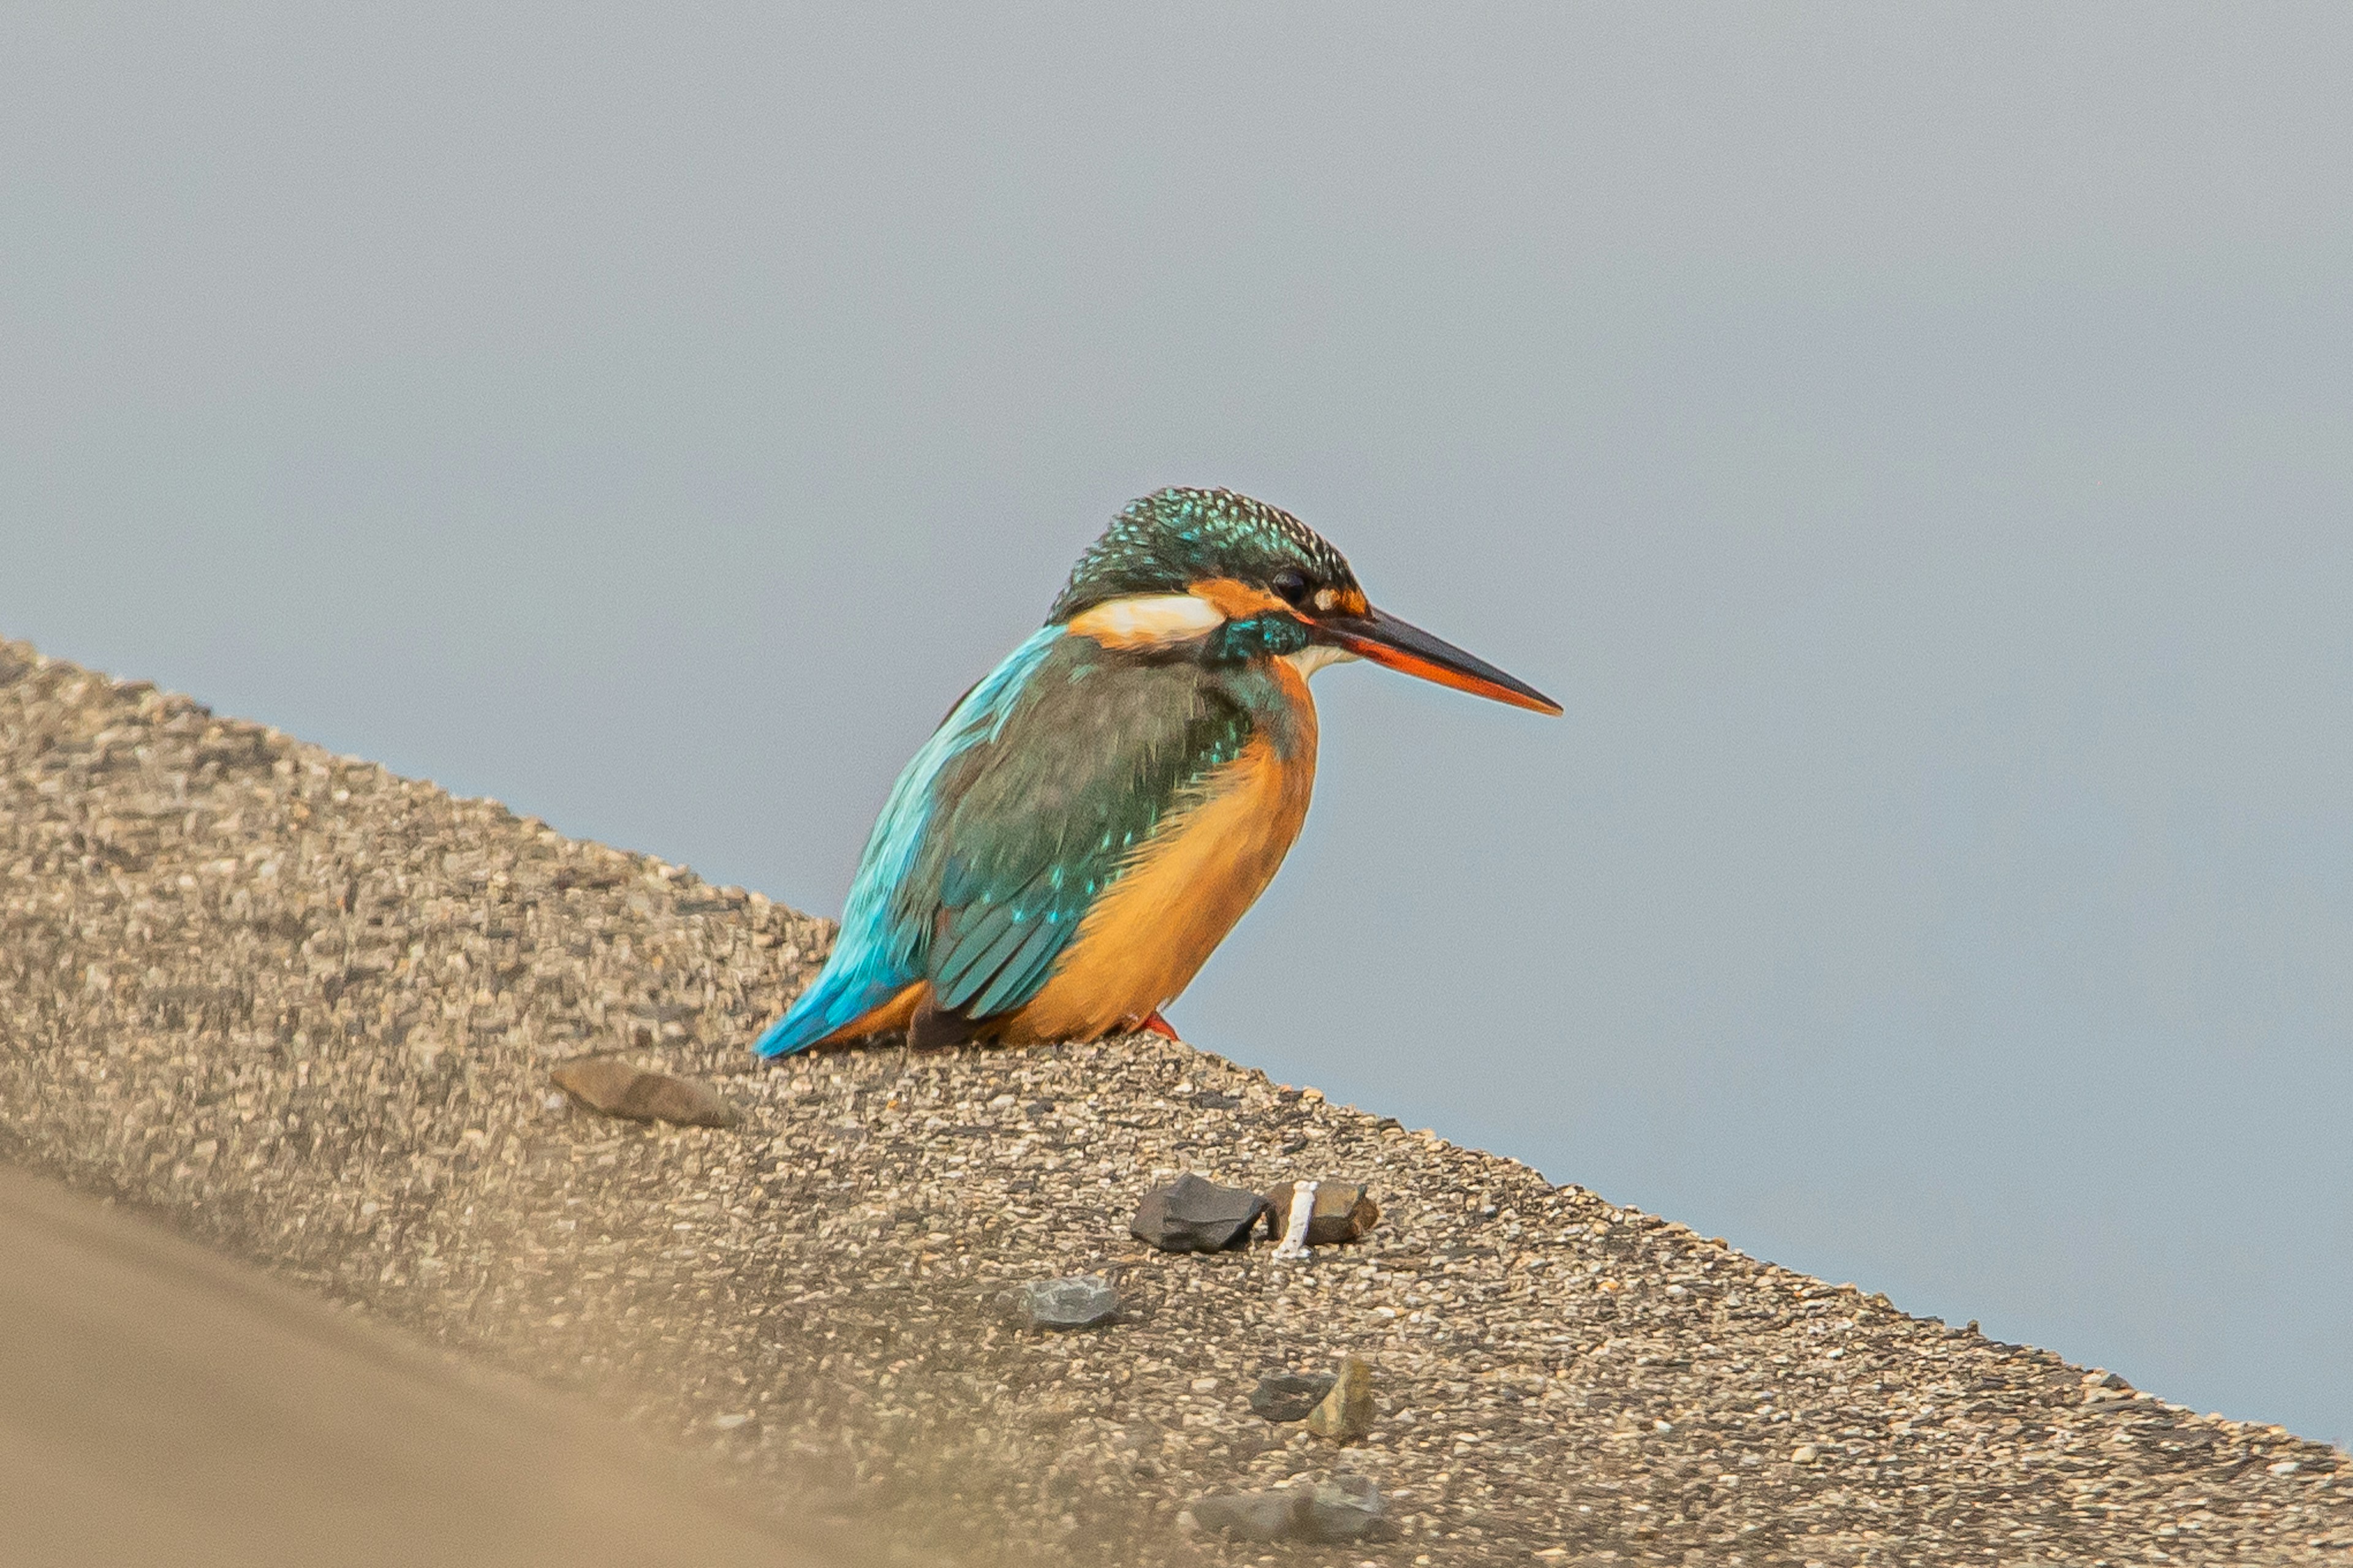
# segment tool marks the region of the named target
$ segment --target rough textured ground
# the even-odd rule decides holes
[[[444,1342],[621,1405],[646,1429],[695,1445],[778,1514],[847,1512],[914,1558],[989,1563],[2342,1563],[2353,1554],[2353,1468],[2337,1450],[2095,1384],[2063,1362],[1757,1261],[1679,1226],[1155,1037],[1026,1051],[867,1049],[754,1068],[746,1043],[825,950],[825,923],[254,727],[0,643],[0,1155],[164,1214],[185,1231]],[[1124,1220],[1143,1189],[1185,1167],[1240,1185],[1324,1173],[1370,1182],[1386,1212],[1369,1242],[1293,1264],[1250,1253],[1164,1258],[1128,1240]],[[1373,1477],[1393,1500],[1399,1534],[1377,1545],[1253,1547],[1199,1538],[1179,1523],[1188,1500],[1216,1489],[1335,1473]],[[746,1113],[737,1130],[660,1131],[592,1118],[548,1091],[546,1068],[568,1055],[618,1047],[711,1079]],[[1250,1415],[1245,1396],[1263,1372],[1332,1366],[1346,1352],[1375,1364],[1383,1414],[1370,1438],[1343,1450]],[[1054,1338],[1015,1330],[994,1304],[1007,1282],[1084,1269],[1115,1275],[1132,1305],[1124,1323]]]

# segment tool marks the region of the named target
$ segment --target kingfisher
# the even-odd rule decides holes
[[[815,981],[755,1042],[764,1058],[892,1033],[915,1046],[1081,1041],[1145,1030],[1176,1037],[1162,1014],[1271,881],[1309,809],[1319,731],[1307,678],[1330,663],[1360,658],[1539,713],[1559,715],[1560,706],[1518,679],[1371,605],[1343,554],[1289,512],[1229,490],[1172,487],[1130,503],[1079,560],[1043,626],[963,697],[900,775],[864,849],[832,951]]]

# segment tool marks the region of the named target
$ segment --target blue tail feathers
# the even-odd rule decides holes
[[[923,870],[925,835],[931,830],[935,793],[944,769],[965,750],[995,740],[1030,676],[1064,633],[1060,626],[1048,626],[1029,638],[963,699],[900,774],[870,837],[848,896],[834,950],[815,982],[754,1043],[761,1058],[782,1057],[819,1043],[878,1007],[925,975],[931,911],[938,908],[936,882],[909,889],[909,882],[938,874]]]
[[[879,977],[862,980],[829,967],[781,1016],[764,1030],[755,1042],[754,1050],[761,1058],[776,1058],[800,1051],[820,1041],[888,1000],[899,986]]]

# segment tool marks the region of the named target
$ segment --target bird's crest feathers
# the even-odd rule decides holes
[[[1050,623],[1066,625],[1100,605],[1132,596],[1195,594],[1217,603],[1215,593],[1202,593],[1207,584],[1230,584],[1264,607],[1280,609],[1287,603],[1277,584],[1311,596],[1320,591],[1362,602],[1362,592],[1347,562],[1335,547],[1294,516],[1280,509],[1229,490],[1170,487],[1129,503],[1082,555],[1050,614]],[[1230,618],[1244,608],[1240,599],[1217,606]]]

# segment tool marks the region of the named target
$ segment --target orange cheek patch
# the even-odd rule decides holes
[[[1215,578],[1195,583],[1190,589],[1190,595],[1215,606],[1229,620],[1243,620],[1262,613],[1287,611],[1290,607],[1282,600],[1270,593],[1232,579]]]

